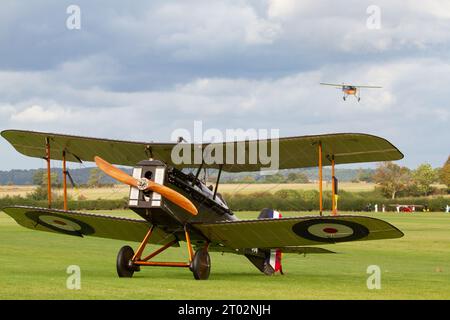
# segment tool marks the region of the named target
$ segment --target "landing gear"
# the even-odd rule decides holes
[[[119,251],[116,262],[117,274],[118,272],[119,277],[126,277],[131,278],[133,275],[135,271],[139,271],[139,266],[135,266],[133,263],[132,259],[134,255],[134,253],[133,249],[129,246],[123,246]]]
[[[155,227],[156,226],[152,226],[141,243],[136,253],[135,253],[131,247],[127,246],[122,247],[119,252],[117,258],[117,272],[120,277],[132,277],[135,271],[140,271],[140,266],[178,267],[189,268],[193,273],[195,279],[200,280],[205,280],[209,278],[211,264],[208,249],[209,243],[206,243],[204,247],[197,250],[194,254],[187,226],[185,226],[185,238],[187,245],[189,260],[188,262],[173,262],[151,261],[151,259],[167,249],[178,243],[178,238],[168,242],[161,247],[145,257],[141,257]]]
[[[193,273],[195,279],[198,280],[207,280],[209,277],[211,265],[211,262],[209,254],[207,248],[202,248],[197,250],[191,263],[191,264],[190,268]]]

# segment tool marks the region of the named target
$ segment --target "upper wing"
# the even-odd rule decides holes
[[[380,86],[375,86],[359,85],[355,85],[352,87],[363,88],[383,88]]]
[[[94,161],[94,156],[99,156],[107,161],[111,163],[132,166],[136,165],[138,162],[152,157],[165,162],[170,161],[170,156],[174,143],[153,143],[122,141],[118,140],[104,139],[40,132],[13,130],[6,130],[1,132],[1,135],[12,144],[17,151],[27,156],[39,158],[46,158],[46,139],[49,139],[50,145],[50,159],[63,160],[63,151],[66,151],[66,160],[71,162]]]
[[[322,82],[319,84],[324,85],[338,87],[343,87],[344,85],[345,84],[340,84],[326,83],[322,83]]]
[[[384,221],[370,217],[343,215],[341,216],[333,216],[321,217],[315,216],[291,218],[271,219],[246,220],[205,224],[198,223],[193,225],[198,229],[209,239],[232,249],[253,248],[281,248],[297,246],[305,246],[341,242],[361,240],[369,240],[398,238],[403,236],[402,232],[390,224]]]
[[[258,140],[222,143],[202,144],[204,145],[186,144],[187,148],[191,150],[191,162],[184,164],[174,164],[171,157],[172,148],[177,144],[171,143],[155,143],[135,142],[90,138],[48,133],[12,130],[6,130],[0,134],[12,144],[17,151],[28,156],[42,158],[46,158],[46,138],[50,141],[51,159],[62,160],[63,151],[66,151],[66,161],[92,161],[96,155],[111,163],[132,166],[144,159],[154,158],[178,168],[190,167],[198,167],[202,161],[194,161],[195,155],[194,148],[200,148],[205,149],[208,145],[210,150],[223,150],[223,155],[233,149],[234,158],[223,165],[223,170],[231,172],[256,171],[269,166],[258,159],[249,162],[249,154],[258,147],[258,143],[267,143],[267,150],[271,150],[273,144],[277,143],[279,151],[278,158],[279,162],[278,169],[310,167],[318,166],[317,145],[321,142],[323,151],[322,164],[326,166],[331,165],[330,155],[334,155],[336,164],[397,160],[403,158],[403,154],[387,140],[373,135],[352,133],[328,134],[281,138],[274,140]],[[238,156],[243,151],[246,160],[244,164],[238,161]],[[203,166],[211,168],[217,168],[221,165],[214,162]]]
[[[53,232],[76,236],[90,236],[130,241],[141,242],[151,226],[147,221],[141,220],[99,215],[87,214],[78,212],[21,206],[10,207],[2,208],[3,211],[14,219],[18,224],[27,228],[35,230]],[[164,244],[176,239],[173,234],[169,234],[158,228],[155,228],[149,243]]]

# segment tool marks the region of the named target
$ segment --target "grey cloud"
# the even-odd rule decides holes
[[[191,128],[194,120],[205,120],[204,127],[229,128],[280,128],[282,136],[342,131],[356,131],[373,133],[389,138],[406,153],[405,163],[413,166],[425,160],[439,166],[448,154],[448,139],[449,95],[443,83],[449,83],[450,71],[448,54],[450,15],[445,1],[404,1],[400,2],[378,1],[382,15],[382,29],[369,31],[366,27],[368,1],[349,1],[345,6],[335,1],[326,2],[285,0],[251,1],[135,1],[125,4],[120,1],[109,1],[107,6],[98,2],[78,1],[82,14],[82,29],[74,32],[65,28],[66,10],[71,1],[7,2],[0,16],[0,126],[139,140],[168,140],[172,131],[180,127]],[[383,84],[384,90],[362,91],[363,99],[359,105],[353,101],[343,102],[339,91],[319,86],[320,81]],[[1,146],[6,155],[1,166],[8,167],[16,164],[10,150]]]

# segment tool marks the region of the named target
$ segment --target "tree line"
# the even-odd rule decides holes
[[[372,177],[373,182],[377,183],[378,189],[387,197],[394,199],[397,197],[414,196],[428,196],[434,194],[448,193],[450,186],[450,155],[443,167],[434,169],[430,164],[421,164],[414,170],[396,164],[392,162],[387,162],[379,164],[375,172]],[[432,185],[439,183],[446,185],[447,189],[443,191]]]
[[[395,199],[401,197],[413,197],[448,194],[450,189],[450,155],[442,168],[433,168],[429,163],[422,164],[413,170],[392,162],[384,162],[379,164],[375,170],[363,170],[361,169],[355,181],[373,182],[377,184],[376,189],[387,198]],[[245,175],[236,180],[231,181],[234,183],[245,183],[249,184],[256,183],[309,183],[310,181],[307,175],[302,172],[289,172],[286,174],[279,173],[260,177],[256,180],[255,175]],[[112,186],[113,184],[103,172],[97,168],[91,168],[87,182],[79,186],[96,188],[99,187]],[[33,184],[39,186],[30,197],[37,200],[46,198],[47,186],[47,172],[43,169],[38,169],[33,176]],[[61,188],[61,177],[55,172],[51,172],[51,185],[57,188]],[[444,184],[448,189],[436,188],[436,183]],[[215,177],[210,177],[210,181],[215,181]]]

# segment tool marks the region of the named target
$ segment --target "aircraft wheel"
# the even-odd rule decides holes
[[[191,266],[190,268],[193,273],[195,279],[198,280],[207,280],[209,277],[210,272],[211,264],[210,256],[207,249],[206,248],[202,248],[197,250],[192,261]]]
[[[123,246],[119,251],[117,258],[116,264],[117,272],[119,277],[127,277],[131,278],[136,270],[137,271],[138,271],[131,261],[134,255],[134,253],[133,249],[129,246]]]

